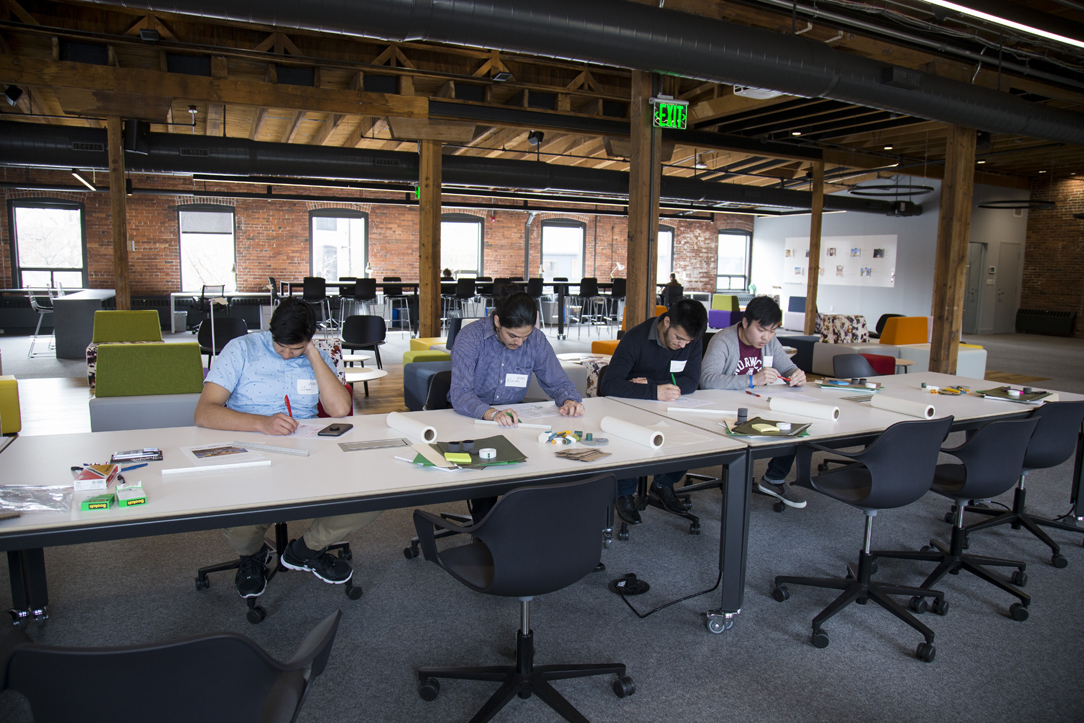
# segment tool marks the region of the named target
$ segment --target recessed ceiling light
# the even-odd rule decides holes
[[[792,131],[791,134],[793,136],[798,136],[802,135],[801,131],[795,130],[796,131]]]
[[[1039,170],[1038,173],[1042,174],[1047,172],[1044,170]]]
[[[984,164],[987,162],[984,160],[980,159],[975,162],[978,164]]]
[[[893,145],[889,144],[883,147],[883,149],[887,151],[889,150],[893,150]]]

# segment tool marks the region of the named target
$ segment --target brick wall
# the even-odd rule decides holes
[[[178,208],[192,203],[229,205],[234,208],[237,279],[239,291],[261,291],[270,275],[279,280],[298,280],[309,274],[309,210],[338,207],[369,213],[369,257],[374,278],[393,274],[407,280],[418,279],[418,210],[415,206],[353,201],[362,195],[322,189],[276,187],[275,193],[314,196],[313,200],[272,200],[215,196],[235,192],[264,193],[264,186],[199,182],[183,177],[135,175],[131,178],[136,189],[157,189],[166,195],[135,194],[127,197],[128,238],[134,249],[129,251],[131,292],[135,295],[163,295],[180,289]],[[717,229],[738,228],[752,231],[753,217],[715,214],[713,221],[663,219],[663,224],[675,228],[675,270],[688,291],[714,291]],[[623,217],[546,213],[537,213],[530,224],[530,270],[535,275],[540,263],[542,221],[556,217],[585,222],[585,275],[607,280],[617,261],[626,264],[627,219]],[[90,287],[108,288],[114,285],[109,197],[107,193],[43,192],[2,189],[0,195],[5,201],[16,198],[59,198],[84,203]],[[446,212],[471,214],[484,219],[484,276],[523,276],[525,226],[530,214],[515,210],[482,211],[448,207]],[[5,180],[44,184],[71,185],[73,179],[68,172],[5,168],[0,176]],[[6,211],[0,221],[0,273],[4,285],[12,284],[9,218]],[[366,192],[365,197],[402,201],[403,195]],[[107,187],[107,175],[99,172],[92,181],[100,188]],[[343,201],[325,201],[314,197],[341,194]],[[191,196],[193,190],[211,195]]]
[[[1074,214],[1084,214],[1084,180],[1068,178],[1052,182],[1043,178],[1032,183],[1031,196],[1032,200],[1048,200],[1056,203],[1055,208],[1029,211],[1020,308],[1059,311],[1075,311],[1077,315],[1074,337],[1084,338],[1084,242],[1084,219],[1074,218]]]

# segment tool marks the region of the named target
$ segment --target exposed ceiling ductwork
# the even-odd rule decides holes
[[[820,42],[622,0],[520,0],[512,3],[495,0],[382,0],[357,7],[333,0],[91,0],[96,3],[210,18],[395,41],[431,41],[637,69],[723,83],[758,86],[799,96],[829,98],[969,128],[1084,145],[1084,115],[1033,103],[1012,95],[838,51]]]
[[[416,153],[255,142],[245,139],[153,133],[146,136],[143,153],[126,153],[126,169],[132,172],[174,174],[217,174],[235,177],[266,176],[340,179],[415,184],[419,177],[419,160]],[[627,195],[629,184],[628,173],[525,161],[515,161],[464,156],[444,156],[442,163],[442,181],[449,194],[454,187],[497,188],[621,197]],[[100,129],[8,123],[0,137],[0,156],[6,165],[39,167],[107,169],[106,132]],[[662,177],[661,198],[703,205],[704,210],[726,211],[725,206],[809,211],[813,194],[806,192],[704,181],[675,177]],[[825,197],[824,210],[867,212],[884,215],[910,215],[922,212],[920,205],[835,195]]]

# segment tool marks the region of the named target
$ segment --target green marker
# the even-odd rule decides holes
[[[676,378],[674,374],[672,372],[671,374],[672,381],[675,387],[676,386],[677,386]]]

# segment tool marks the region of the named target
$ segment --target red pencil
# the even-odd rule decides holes
[[[763,396],[752,391],[746,390],[746,393],[754,396],[760,398]]]
[[[284,395],[285,404],[289,415],[292,419],[292,411],[290,401],[288,397],[288,395],[287,395],[285,397]]]

